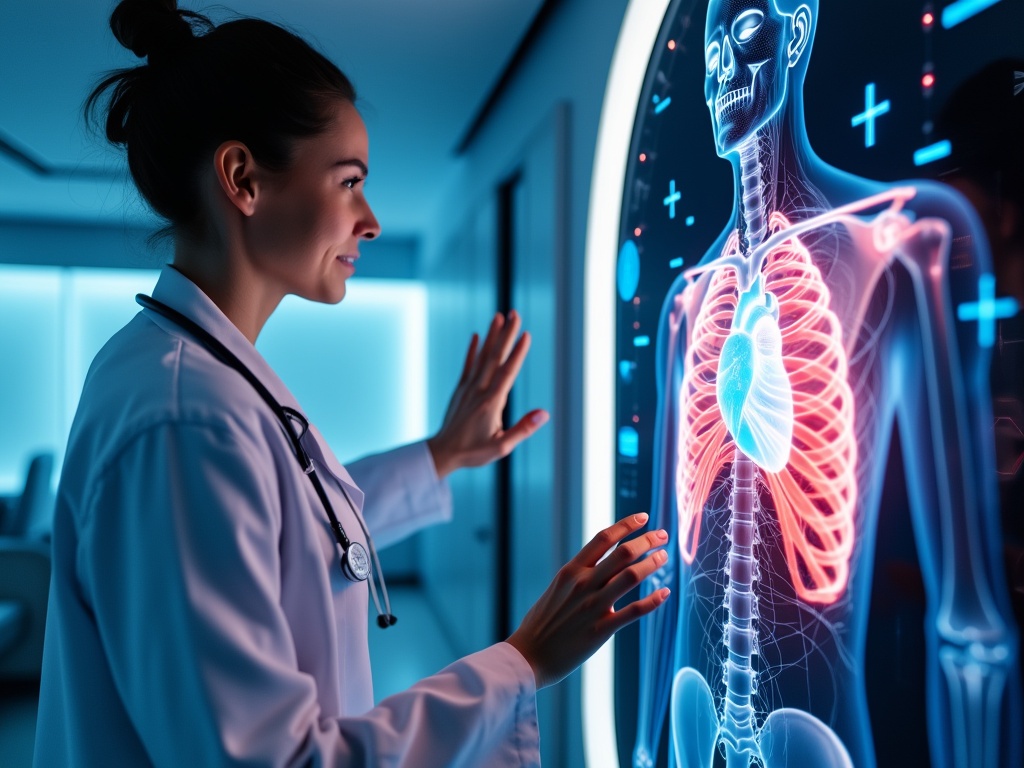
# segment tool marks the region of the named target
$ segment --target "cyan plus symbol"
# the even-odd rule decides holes
[[[669,215],[670,219],[675,219],[675,205],[681,198],[681,193],[676,190],[675,181],[670,179],[669,191],[669,195],[663,199],[663,204],[669,207]]]
[[[995,340],[995,320],[1012,317],[1017,313],[1018,307],[1015,299],[1008,297],[996,299],[995,294],[995,277],[990,274],[984,274],[979,277],[978,301],[974,302],[967,302],[957,306],[957,318],[962,321],[978,321],[978,344],[983,347],[991,347]]]
[[[865,137],[865,147],[872,147],[875,143],[875,120],[890,110],[890,103],[888,99],[879,104],[875,104],[875,83],[868,83],[865,90],[865,111],[854,116],[851,120],[851,124],[854,128],[862,123],[866,124]]]

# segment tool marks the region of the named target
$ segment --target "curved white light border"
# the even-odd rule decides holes
[[[615,473],[614,417],[615,413],[614,376],[616,354],[614,312],[610,311],[616,300],[615,278],[622,196],[634,119],[647,67],[670,0],[631,0],[626,11],[611,64],[600,120],[590,192],[584,274],[584,285],[583,500],[583,542],[588,541],[614,517]],[[582,669],[583,738],[587,766],[615,766],[618,754],[614,714],[614,638],[593,656]]]

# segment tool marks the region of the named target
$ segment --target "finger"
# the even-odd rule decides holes
[[[633,602],[619,610],[612,612],[602,623],[600,630],[610,636],[624,627],[640,618],[652,612],[663,604],[670,595],[670,589],[665,587],[640,600]]]
[[[520,337],[502,365],[497,371],[491,385],[499,396],[506,397],[519,373],[529,350],[532,340],[529,332],[524,332]]]
[[[466,355],[463,368],[459,380],[459,386],[468,380],[476,358],[476,354],[479,343],[479,335],[475,332],[472,336]]]
[[[615,574],[600,591],[600,600],[608,604],[612,604],[636,587],[647,578],[661,568],[667,561],[667,553],[663,550],[658,550]]]
[[[509,455],[517,445],[535,433],[550,419],[550,414],[544,409],[535,409],[524,416],[512,427],[503,433],[497,445],[498,458]]]
[[[577,564],[592,567],[614,546],[628,535],[641,528],[647,523],[648,517],[647,513],[639,513],[622,519],[595,535],[592,540],[584,546],[574,559]]]
[[[597,584],[604,584],[633,563],[646,553],[658,547],[664,546],[668,540],[667,533],[663,530],[656,530],[637,537],[621,545],[610,555],[595,566],[594,571],[594,579]]]
[[[487,356],[481,355],[481,361],[479,379],[481,387],[489,387],[495,372],[508,357],[512,349],[521,324],[521,319],[516,311],[511,311],[504,325],[496,335],[494,345],[489,348]]]
[[[473,374],[479,378],[482,368],[493,353],[493,349],[498,343],[501,330],[505,324],[505,317],[500,313],[496,313],[492,320],[485,338],[476,358],[476,369]]]

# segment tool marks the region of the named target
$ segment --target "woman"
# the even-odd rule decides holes
[[[373,707],[366,634],[368,591],[377,597],[366,553],[374,554],[361,515],[379,543],[388,542],[449,514],[443,476],[503,456],[547,419],[539,410],[502,432],[499,413],[529,345],[516,317],[497,318],[479,351],[475,338],[443,428],[434,439],[353,465],[351,476],[302,416],[300,406],[253,347],[262,326],[286,293],[332,304],[342,299],[362,241],[380,231],[362,191],[369,164],[367,138],[351,85],[336,67],[294,35],[265,21],[239,20],[215,27],[204,17],[177,9],[174,0],[124,0],[110,18],[116,38],[148,63],[110,75],[90,96],[90,109],[110,89],[106,136],[126,146],[132,176],[144,198],[170,223],[175,253],[142,312],[104,347],[90,370],[69,442],[55,519],[54,560],[36,746],[38,766],[183,765],[535,765],[539,758],[534,692],[565,677],[619,628],[663,603],[667,590],[615,612],[612,604],[664,562],[662,531],[636,537],[603,560],[605,552],[646,523],[646,516],[629,517],[604,531],[563,569],[514,634]],[[385,596],[377,621],[392,623]],[[356,382],[343,381],[338,388],[352,394]]]

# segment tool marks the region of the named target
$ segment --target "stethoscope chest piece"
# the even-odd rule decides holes
[[[353,581],[359,582],[364,581],[369,577],[371,569],[370,559],[366,550],[359,542],[351,541],[348,547],[344,549],[341,558],[341,567],[346,576]]]

